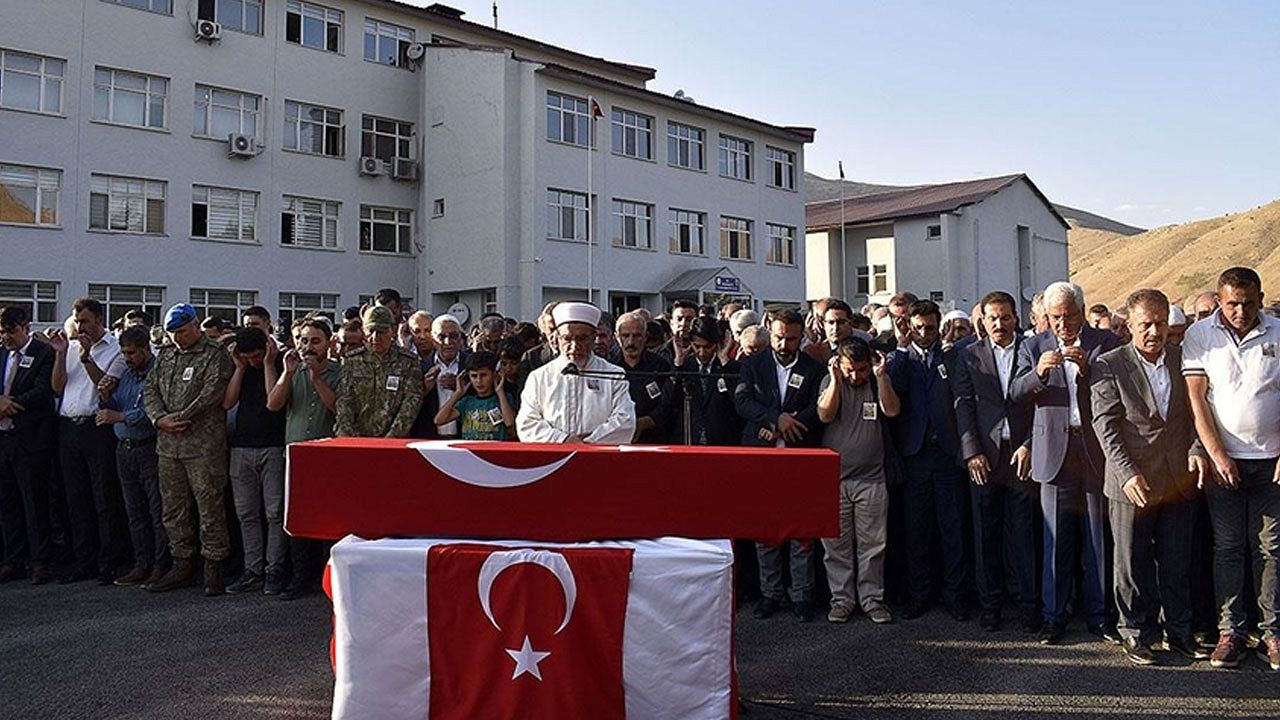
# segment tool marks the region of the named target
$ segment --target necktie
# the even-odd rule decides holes
[[[20,351],[10,351],[9,361],[5,369],[5,373],[3,385],[3,390],[0,394],[9,395],[12,382],[21,361],[21,355]]]

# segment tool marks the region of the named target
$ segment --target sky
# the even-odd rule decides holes
[[[843,159],[847,179],[886,184],[923,184],[1025,172],[1051,200],[1147,228],[1250,209],[1280,198],[1280,0],[1077,0],[1073,2],[961,0],[927,2],[923,0],[643,0],[637,1],[499,0],[500,28],[587,54],[657,68],[650,90],[671,93],[682,89],[698,102],[776,124],[816,127],[816,141],[806,149],[805,170],[833,179]],[[487,0],[446,0],[474,22],[492,24],[492,4]]]

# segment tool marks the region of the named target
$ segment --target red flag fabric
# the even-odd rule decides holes
[[[431,547],[427,560],[427,628],[430,663],[430,720],[472,720],[476,718],[592,718],[596,720],[626,720],[623,678],[623,643],[633,550],[618,548],[502,548],[473,544],[444,544]]]

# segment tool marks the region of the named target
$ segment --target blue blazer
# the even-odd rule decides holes
[[[943,351],[940,342],[934,348],[928,368],[914,358],[911,348],[900,348],[890,355],[889,375],[902,404],[902,412],[893,422],[897,449],[903,457],[910,457],[920,452],[924,446],[930,429],[944,452],[960,461],[960,445],[957,431],[953,387],[956,355],[954,350]]]

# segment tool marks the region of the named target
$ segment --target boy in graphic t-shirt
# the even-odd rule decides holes
[[[505,380],[504,376],[495,372],[497,358],[491,351],[476,351],[468,357],[465,364],[465,373],[460,375],[458,387],[434,417],[435,424],[442,425],[456,420],[460,420],[460,438],[464,440],[505,440],[515,438],[515,412],[504,390]]]

